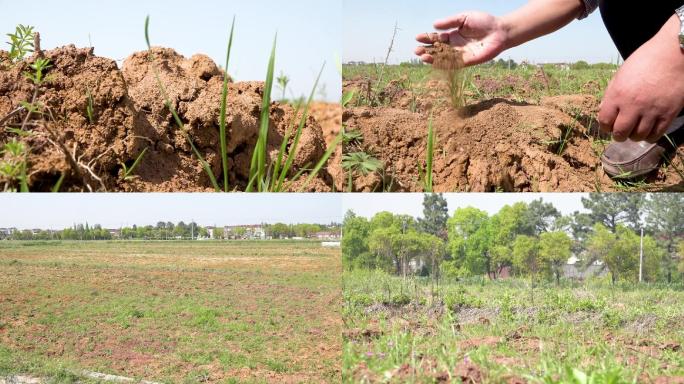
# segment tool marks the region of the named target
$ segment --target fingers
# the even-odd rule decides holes
[[[655,143],[661,139],[665,134],[671,124],[670,120],[663,118],[658,118],[651,133],[645,140],[650,143]]]
[[[421,43],[431,45],[438,41],[444,43],[449,43],[450,37],[448,33],[423,33],[416,36],[416,40]]]
[[[439,30],[443,30],[456,29],[463,27],[466,22],[468,17],[468,13],[463,13],[444,19],[436,21],[434,25],[435,29]]]
[[[648,115],[641,117],[639,122],[631,132],[630,139],[637,142],[641,141],[645,141],[651,135],[654,130],[655,124],[657,119],[655,117]]]
[[[640,116],[632,114],[626,111],[621,111],[618,115],[613,125],[612,134],[614,140],[618,142],[623,142],[630,138],[635,128],[639,125],[641,118]]]
[[[613,127],[618,115],[619,111],[618,107],[616,105],[604,102],[600,107],[600,111],[598,117],[598,123],[599,121],[601,131],[605,133],[610,133],[613,131]]]

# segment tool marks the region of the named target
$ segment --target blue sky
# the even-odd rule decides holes
[[[498,15],[503,15],[525,4],[528,0],[360,0],[343,0],[344,4],[343,36],[344,44],[344,61],[383,62],[391,39],[396,20],[400,30],[390,62],[397,63],[414,58],[413,51],[416,45],[415,36],[420,33],[433,31],[432,25],[435,20],[467,10],[479,10]],[[506,59],[511,58],[517,61],[527,60],[533,62],[571,62],[583,60],[590,62],[616,62],[618,55],[617,51],[604,28],[598,11],[586,19],[575,22],[557,33],[505,52],[501,57]]]
[[[148,13],[151,17],[151,44],[171,47],[188,57],[196,53],[208,53],[219,65],[224,65],[230,24],[234,14],[237,18],[236,31],[229,72],[237,80],[264,80],[273,38],[278,31],[276,74],[283,70],[291,79],[291,87],[296,95],[309,94],[321,67],[326,61],[326,69],[322,80],[327,98],[332,101],[339,101],[341,82],[338,65],[341,55],[341,1],[299,0],[284,1],[274,0],[251,0],[247,1],[205,0],[186,1],[178,0],[118,0],[113,2],[77,0],[60,1],[38,0],[29,1],[0,0],[0,31],[3,37],[21,23],[35,26],[41,34],[43,50],[73,43],[80,47],[94,46],[97,55],[122,60],[134,52],[144,50],[144,20]]]
[[[239,225],[280,222],[287,223],[319,223],[342,222],[341,196],[336,194],[299,194],[295,195],[275,194],[31,194],[0,194],[0,204],[2,211],[0,218],[0,227],[60,229],[78,223],[100,224],[106,227],[118,227],[128,225],[154,225],[160,220],[173,222],[194,220],[201,225]]]
[[[513,204],[520,201],[529,202],[541,198],[545,201],[550,202],[563,214],[570,214],[576,211],[584,211],[581,201],[582,196],[587,198],[588,194],[573,193],[575,194],[552,193],[540,194],[535,193],[523,194],[511,194],[453,193],[444,195],[447,200],[450,215],[458,208],[472,206],[486,211],[493,214],[499,211],[503,206]],[[422,217],[422,210],[423,194],[415,194],[403,193],[401,194],[371,194],[357,195],[347,194],[343,196],[342,201],[343,211],[353,210],[358,216],[371,217],[380,212],[387,211],[397,214],[407,214],[417,217]]]

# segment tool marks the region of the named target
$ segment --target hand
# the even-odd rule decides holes
[[[626,140],[655,142],[662,138],[673,121],[684,107],[684,55],[677,39],[681,21],[674,15],[656,36],[640,48],[626,60],[607,89],[600,110],[598,120],[603,131],[612,133],[614,140],[621,142]]]
[[[507,31],[501,19],[492,15],[481,12],[467,12],[436,22],[434,26],[441,33],[425,33],[418,36],[417,40],[424,44],[432,44],[439,41],[463,50],[465,66],[480,64],[493,59],[507,48]],[[415,53],[428,63],[433,63],[433,57],[426,53],[426,48],[421,46],[416,49]]]

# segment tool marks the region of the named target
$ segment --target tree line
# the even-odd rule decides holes
[[[176,223],[160,221],[155,225],[139,226],[135,225],[112,229],[105,229],[100,225],[76,224],[71,227],[60,230],[47,230],[41,229],[12,231],[11,233],[0,233],[0,239],[15,240],[111,240],[115,239],[132,240],[165,240],[211,238],[220,240],[239,239],[254,236],[255,226],[240,226],[232,227],[230,232],[225,231],[223,227],[203,227],[194,222],[186,223],[182,221]],[[341,226],[335,223],[327,224],[290,224],[276,223],[257,226],[266,238],[281,239],[287,239],[296,237],[309,238],[320,232],[339,233]]]
[[[576,266],[583,271],[592,266],[607,275],[613,283],[620,281],[673,282],[684,282],[684,197],[680,194],[606,194],[594,193],[581,200],[586,211],[562,215],[554,205],[541,199],[529,203],[521,202],[505,206],[494,214],[473,207],[459,208],[449,215],[446,201],[442,195],[432,194],[424,197],[422,218],[382,212],[369,219],[347,212],[344,218],[342,248],[344,265],[348,269],[383,269],[397,275],[417,274],[436,277],[463,278],[474,276],[486,276],[492,279],[513,276],[560,282],[565,267],[571,258],[577,260]],[[641,262],[642,232],[643,231],[643,262]]]

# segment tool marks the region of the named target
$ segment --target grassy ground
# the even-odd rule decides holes
[[[596,282],[579,285],[539,286],[533,289],[527,281],[514,280],[501,282],[479,281],[464,283],[450,282],[434,288],[429,280],[412,279],[404,280],[379,272],[355,271],[344,274],[344,333],[343,382],[461,382],[517,383],[526,382],[553,383],[616,383],[653,382],[664,376],[684,376],[684,355],[681,350],[684,340],[684,291],[675,287],[610,286],[607,282]]]
[[[0,242],[0,376],[19,373],[54,378],[58,382],[70,382],[77,379],[71,372],[88,370],[165,382],[318,382],[339,380],[340,343],[339,296],[339,250],[321,248],[319,242],[274,242],[44,242],[38,243]]]
[[[469,103],[499,97],[529,101],[538,101],[543,97],[548,96],[578,94],[589,94],[601,99],[608,84],[614,75],[616,67],[565,70],[556,66],[544,66],[542,71],[539,66],[518,66],[515,70],[489,65],[484,65],[465,69],[465,92]],[[419,97],[430,90],[425,84],[436,77],[429,65],[391,65],[384,67],[380,65],[367,64],[365,65],[343,65],[343,79],[349,81],[370,80],[372,88],[378,92],[385,89],[393,81],[403,89],[413,92]],[[359,96],[351,105],[357,106],[367,104],[368,100]]]

